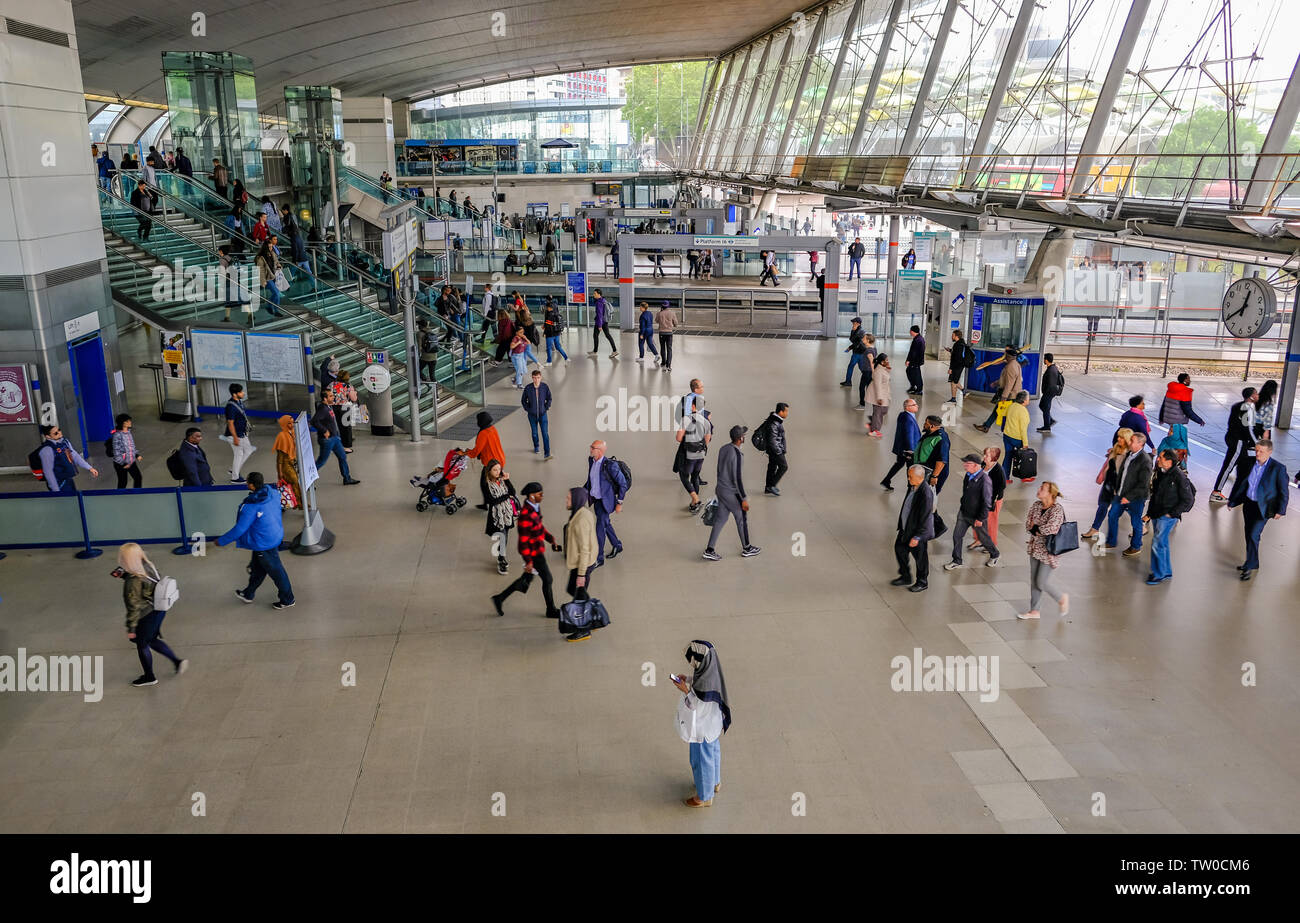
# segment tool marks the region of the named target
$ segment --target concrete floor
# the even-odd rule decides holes
[[[448,442],[359,437],[352,465],[363,486],[343,491],[332,461],[321,484],[321,507],[339,542],[326,556],[286,558],[299,605],[276,613],[265,587],[252,607],[235,600],[247,553],[211,548],[205,558],[153,555],[183,590],[164,633],[193,669],[141,691],[128,685],[140,669],[122,631],[122,598],[109,555],[84,563],[65,550],[14,552],[0,565],[0,653],[102,654],[107,688],[98,704],[74,694],[7,693],[0,700],[0,832],[1154,832],[1300,831],[1300,665],[1294,557],[1300,510],[1265,531],[1261,577],[1241,585],[1232,569],[1242,559],[1241,514],[1207,504],[1221,437],[1198,429],[1192,457],[1199,504],[1175,532],[1175,581],[1145,587],[1146,558],[1066,556],[1058,575],[1073,601],[1067,618],[1047,604],[1041,623],[1017,622],[1029,579],[1021,526],[1033,487],[1011,486],[1000,526],[1006,567],[941,571],[949,542],[933,544],[930,590],[918,596],[892,587],[894,525],[903,491],[885,495],[876,484],[889,462],[888,445],[866,437],[841,377],[843,344],[679,336],[671,375],[638,363],[628,335],[619,361],[589,359],[570,332],[571,364],[547,371],[557,401],[550,417],[555,461],[534,457],[521,411],[500,421],[513,482],[542,481],[549,527],[562,526],[564,489],[582,482],[599,396],[679,394],[699,375],[717,427],[759,424],[776,400],[790,401],[791,468],[779,499],[762,497],[760,454],[744,448],[758,558],[741,560],[734,531],[720,542],[721,563],[699,560],[706,536],[672,473],[671,433],[606,432],[612,452],[632,464],[636,483],[617,525],[628,552],[596,572],[595,587],[614,623],[585,644],[566,644],[543,614],[539,593],[511,599],[501,620],[487,602],[521,567],[512,549],[510,578],[497,576],[479,511],[417,513],[407,479],[439,464]],[[691,785],[687,754],[672,725],[676,694],[667,679],[692,637],[716,643],[731,693],[735,724],[723,740],[725,787],[707,811],[680,806]],[[1062,423],[1040,447],[1041,476],[1060,482],[1070,518],[1090,518],[1100,455],[1132,382],[1074,375],[1057,412]],[[891,659],[920,647],[926,655],[997,654],[1003,694],[988,705],[969,693],[891,691]],[[130,376],[149,484],[166,483],[161,460],[186,425],[150,422],[151,385]],[[973,430],[988,405],[972,400],[952,434],[954,455],[996,441]],[[1202,383],[1197,402],[1219,428],[1227,384]],[[932,363],[922,410],[935,413],[947,390]],[[267,471],[271,438],[264,427],[250,469]],[[229,457],[208,420],[210,458],[223,471]],[[516,391],[498,383],[488,401],[514,404]],[[951,524],[957,499],[954,481],[940,499]],[[1277,453],[1290,464],[1299,454],[1289,436]],[[341,685],[344,662],[356,665],[356,686]],[[1258,685],[1242,686],[1245,663],[1256,665]],[[195,792],[206,796],[206,817],[191,814]],[[895,373],[895,412],[905,386],[899,361]],[[4,477],[0,489],[24,489],[33,482]],[[1155,404],[1162,382],[1139,382]],[[478,471],[462,479],[472,498]]]

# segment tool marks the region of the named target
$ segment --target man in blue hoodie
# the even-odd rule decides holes
[[[654,330],[654,316],[647,302],[641,302],[641,312],[638,317],[638,349],[639,353],[637,361],[641,363],[644,359],[647,347],[654,358],[657,367],[659,363],[659,354],[653,342]]]
[[[235,526],[216,540],[219,547],[235,542],[237,547],[251,551],[248,586],[243,590],[236,589],[235,594],[242,602],[251,604],[257,589],[266,577],[270,576],[279,593],[278,601],[271,607],[279,611],[295,605],[293,589],[279,557],[279,547],[284,538],[280,492],[266,485],[262,473],[250,472],[246,480],[250,495],[241,502]]]
[[[599,289],[593,289],[593,304],[594,311],[593,320],[593,350],[587,355],[594,356],[598,355],[599,335],[602,331],[611,347],[611,358],[617,358],[618,354],[617,347],[610,333],[608,325],[608,305]]]

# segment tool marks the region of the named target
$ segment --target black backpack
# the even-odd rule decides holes
[[[43,445],[29,453],[28,457],[29,465],[31,471],[34,477],[39,480],[44,481],[44,474],[43,465],[39,455]]]
[[[964,353],[963,354],[963,367],[968,368],[973,368],[976,362],[976,355],[974,349],[968,342],[963,340]]]
[[[169,473],[175,480],[184,481],[187,475],[180,453],[179,448],[172,450],[166,459],[166,467]]]
[[[104,447],[105,453],[110,459],[114,457],[113,446],[113,440],[114,434],[118,431],[114,430],[104,442]]]
[[[760,451],[767,452],[768,443],[767,420],[756,429],[755,429],[751,437],[751,443],[754,448]]]
[[[1182,509],[1178,511],[1180,515],[1190,512],[1194,507],[1196,499],[1196,487],[1190,476],[1175,464],[1173,470],[1180,472],[1176,476],[1182,477],[1186,483],[1191,493],[1191,501]]]
[[[629,465],[613,456],[606,456],[607,461],[615,463],[620,469],[626,485],[625,493],[630,490],[632,483],[632,475]]]

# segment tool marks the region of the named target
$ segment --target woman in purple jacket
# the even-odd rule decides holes
[[[617,347],[610,333],[608,325],[608,305],[599,289],[593,289],[594,298],[593,339],[593,348],[589,355],[594,356],[598,355],[599,335],[602,331],[611,347],[611,358],[618,358]]]

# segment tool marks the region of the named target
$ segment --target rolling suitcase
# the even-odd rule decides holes
[[[1037,477],[1037,453],[1033,448],[1022,446],[1013,450],[1012,457],[1012,476],[1024,480],[1031,480]]]

